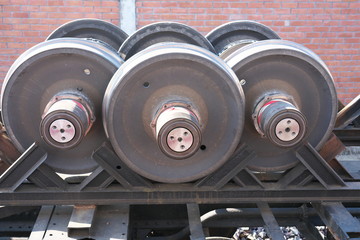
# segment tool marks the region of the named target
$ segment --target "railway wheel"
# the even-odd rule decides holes
[[[214,47],[216,51],[223,59],[229,55],[236,50],[242,47],[257,41],[272,39],[280,39],[277,33],[268,27],[264,25],[254,21],[244,20],[235,21],[224,24],[216,28],[207,34],[206,37],[211,43]]]
[[[239,141],[243,127],[243,121],[244,99],[242,90],[238,80],[231,69],[217,56],[203,48],[192,45],[180,43],[161,43],[148,48],[126,61],[113,77],[106,91],[103,104],[105,130],[118,156],[132,169],[139,174],[155,181],[171,183],[187,182],[206,176],[221,166],[233,153]]]
[[[113,75],[123,62],[115,51],[97,42],[74,38],[64,38],[51,40],[41,43],[28,50],[17,59],[10,69],[5,79],[2,91],[2,117],[9,136],[18,150],[22,152],[35,141],[48,152],[47,164],[59,173],[82,173],[92,171],[97,165],[91,158],[93,150],[106,140],[101,119],[101,105],[106,86]]]
[[[256,152],[256,156],[250,164],[251,169],[259,172],[282,171],[294,166],[298,161],[295,155],[295,151],[303,142],[308,142],[317,149],[320,149],[332,131],[337,111],[337,99],[333,79],[325,64],[310,50],[298,44],[294,44],[281,40],[269,40],[254,43],[238,50],[225,59],[228,65],[233,69],[237,76],[244,83],[243,87],[246,99],[245,126],[242,141],[251,147]]]
[[[117,51],[123,42],[127,39],[128,35],[121,29],[117,26],[109,22],[97,19],[80,19],[68,22],[62,25],[52,32],[47,38],[47,40],[58,38],[70,37],[77,38],[87,38],[99,40],[104,42],[108,44],[112,47]]]
[[[119,51],[122,57],[126,60],[135,54],[148,47],[158,43],[167,42],[175,42],[192,44],[198,46],[202,47],[212,52],[215,52],[214,48],[208,40],[196,30],[184,24],[177,23],[173,22],[157,22],[159,23],[150,24],[138,30],[134,33],[124,42]]]

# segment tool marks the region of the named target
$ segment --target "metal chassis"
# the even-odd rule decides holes
[[[165,184],[151,182],[132,172],[115,154],[109,145],[105,144],[94,153],[93,158],[99,163],[100,167],[78,184],[71,184],[65,181],[43,163],[46,159],[46,153],[34,143],[0,178],[0,205],[10,205],[14,206],[54,204],[104,204],[127,203],[135,204],[194,203],[225,203],[258,202],[299,202],[322,201],[360,202],[360,182],[353,180],[346,181],[309,145],[305,145],[296,152],[300,163],[291,170],[283,174],[280,179],[274,182],[263,181],[257,176],[246,168],[246,164],[255,155],[249,148],[243,145],[238,149],[237,154],[215,173],[196,182],[183,184]]]
[[[123,240],[134,239],[162,240],[177,239],[194,239],[203,240],[207,239],[206,235],[220,235],[240,226],[255,227],[264,226],[269,237],[275,240],[284,240],[284,235],[279,226],[296,226],[304,238],[312,240],[323,240],[315,226],[326,225],[334,238],[342,240],[349,239],[360,239],[360,222],[355,218],[360,216],[359,203],[355,205],[350,205],[345,208],[343,204],[338,202],[303,204],[290,204],[284,205],[263,203],[249,204],[199,204],[190,203],[179,205],[139,205],[119,204],[94,206],[96,205],[78,205],[74,206],[62,205],[57,206],[51,205],[46,205],[42,207],[31,230],[27,229],[8,230],[11,223],[2,221],[0,227],[1,233],[7,232],[17,236],[29,236],[29,240],[48,240],[55,239],[64,240],[89,238],[94,239],[119,239]],[[14,226],[29,226],[29,220],[17,220]],[[156,234],[160,231],[161,235]]]
[[[360,223],[343,205],[343,203],[360,203],[360,181],[353,178],[333,160],[336,154],[336,150],[321,154],[306,142],[295,151],[296,156],[299,161],[297,166],[273,179],[263,179],[261,174],[256,174],[247,169],[247,164],[256,155],[250,148],[243,144],[237,150],[234,156],[224,165],[211,175],[192,183],[176,184],[166,184],[152,182],[138,175],[129,169],[116,155],[109,144],[105,143],[94,151],[93,158],[100,166],[81,181],[77,183],[71,183],[64,180],[46,165],[47,154],[34,143],[25,153],[16,160],[0,178],[0,205],[11,206],[68,205],[75,205],[71,218],[77,219],[85,213],[88,216],[86,220],[87,228],[78,230],[76,225],[68,225],[68,232],[82,233],[84,237],[89,234],[96,206],[102,205],[111,206],[121,205],[122,218],[127,219],[130,211],[129,206],[143,205],[186,204],[190,235],[190,239],[205,239],[200,220],[200,213],[199,206],[218,205],[256,204],[263,221],[272,239],[283,239],[283,235],[279,230],[279,226],[271,208],[271,204],[278,203],[311,203],[316,213],[329,228],[336,239],[360,239]],[[121,239],[128,239],[127,233],[124,229]],[[337,145],[332,143],[329,148]],[[85,210],[81,208],[85,204]]]

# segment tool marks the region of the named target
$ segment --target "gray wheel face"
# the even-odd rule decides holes
[[[249,167],[253,170],[262,172],[277,171],[283,171],[295,165],[298,161],[295,155],[295,151],[299,144],[290,148],[277,147],[266,138],[262,138],[255,128],[252,117],[255,105],[265,96],[271,94],[283,94],[292,97],[300,110],[307,120],[307,134],[304,139],[318,149],[320,148],[327,139],[333,128],[337,110],[337,99],[334,84],[330,74],[324,66],[307,53],[289,45],[284,44],[283,40],[273,40],[270,42],[264,41],[253,44],[240,49],[231,55],[225,60],[234,71],[239,79],[245,79],[246,83],[243,87],[246,98],[245,123],[243,136],[241,141],[249,145],[256,152],[257,156],[251,163]]]
[[[48,152],[47,164],[58,172],[67,173],[82,173],[92,171],[97,165],[91,158],[93,150],[102,144],[106,139],[103,129],[101,118],[101,106],[104,93],[107,85],[112,76],[121,64],[121,60],[116,53],[104,48],[95,43],[80,39],[56,39],[39,44],[25,53],[14,63],[7,76],[3,87],[2,102],[3,120],[9,135],[15,145],[20,151],[24,151],[35,141]],[[40,124],[43,112],[49,101],[60,92],[68,92],[80,93],[89,97],[94,107],[96,119],[88,134],[83,138],[80,144],[73,148],[64,150],[50,146],[43,141],[40,134]]]
[[[244,100],[241,87],[231,69],[213,54],[201,48],[185,44],[173,44],[157,45],[137,54],[126,62],[117,72],[112,79],[107,89],[103,104],[105,129],[116,152],[123,161],[136,172],[152,180],[171,183],[191,181],[205,176],[217,169],[229,158],[237,146],[243,127],[243,120]],[[186,106],[191,106],[192,111],[198,113],[202,136],[201,147],[192,156],[182,159],[177,159],[169,157],[160,150],[152,128],[151,123],[159,108],[173,101],[181,101]]]
[[[264,25],[257,22],[244,20],[242,21],[235,21],[224,24],[216,28],[207,34],[206,37],[211,43],[214,47],[217,53],[220,54],[223,52],[228,45],[241,40],[255,40],[257,41],[271,39],[280,39],[280,37],[272,30],[268,27]]]
[[[158,22],[160,23],[151,24],[144,27],[138,30],[134,33],[124,42],[119,51],[122,57],[126,60],[135,54],[148,47],[158,43],[169,42],[175,42],[192,44],[198,46],[202,47],[212,52],[215,52],[214,48],[208,40],[196,30],[186,25],[178,23],[170,22]]]
[[[104,21],[96,19],[81,19],[73,21],[64,24],[51,33],[48,37],[47,40],[58,38],[69,37],[84,38],[88,38],[100,40],[108,44],[116,50],[118,50],[121,45],[126,39],[128,36],[125,32],[115,25],[111,23]]]

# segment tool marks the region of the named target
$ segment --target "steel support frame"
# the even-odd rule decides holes
[[[42,189],[32,184],[23,184],[14,192],[1,192],[0,197],[0,205],[15,206],[63,205],[88,204],[102,205],[122,203],[141,204],[176,204],[197,203],[201,204],[222,203],[280,202],[287,203],[292,202],[296,203],[326,201],[351,202],[360,202],[360,182],[347,182],[348,186],[343,188],[337,188],[329,190],[325,189],[319,184],[315,184],[304,187],[284,188],[279,188],[274,184],[268,184],[266,189],[261,189],[254,187],[240,187],[234,184],[227,184],[227,186],[217,191],[206,189],[194,189],[193,184],[162,184],[156,185],[152,188],[138,188],[130,190],[124,188],[119,184],[114,183],[106,189],[89,189],[81,191],[75,191],[69,190],[65,191],[47,190]]]
[[[278,182],[262,182],[251,172],[246,167],[246,162],[253,157],[253,152],[246,146],[240,146],[235,157],[211,175],[195,183],[175,184],[153,183],[131,171],[116,155],[106,143],[94,152],[93,159],[99,162],[99,167],[89,176],[79,184],[70,184],[61,179],[55,179],[54,175],[59,178],[54,172],[45,165],[40,165],[29,170],[28,165],[33,162],[41,162],[45,153],[35,145],[30,146],[29,153],[20,157],[0,178],[0,205],[17,206],[35,205],[94,204],[92,205],[121,203],[128,204],[156,204],[217,203],[268,202],[304,202],[321,201],[356,202],[360,201],[360,182],[354,181],[344,182],[328,164],[308,143],[298,150],[299,165],[287,173]],[[31,180],[37,173],[39,168],[44,173],[41,183]],[[303,172],[305,169],[309,173],[302,178],[301,174],[292,172],[300,168]],[[26,177],[15,173],[26,173],[30,182],[22,182]],[[300,178],[300,184],[290,184],[292,180]],[[51,185],[43,187],[46,178]],[[308,181],[316,178],[319,182]],[[56,181],[58,187],[53,187]]]
[[[355,202],[360,201],[360,182],[354,181],[345,182],[310,144],[306,143],[298,148],[296,155],[299,160],[298,166],[284,174],[280,180],[271,182],[261,181],[257,176],[247,169],[247,164],[255,155],[251,148],[244,144],[237,149],[236,154],[219,169],[210,175],[193,183],[175,184],[155,183],[140,176],[127,167],[114,152],[110,144],[106,142],[93,152],[93,159],[98,162],[99,167],[79,184],[70,184],[63,180],[51,169],[43,163],[46,157],[46,153],[34,143],[0,178],[0,205],[16,206],[33,205],[58,205],[69,204],[73,205],[84,204],[102,205],[122,203],[127,204],[157,204],[161,203],[180,204],[195,203],[199,204],[208,203],[274,202],[301,202],[322,201]],[[27,177],[31,182],[23,182]]]
[[[13,174],[19,172],[27,172],[26,176],[32,177],[31,173],[36,173],[38,169],[43,169],[47,165],[41,165],[37,168],[33,167],[30,171],[24,168],[37,159],[33,157],[27,158],[23,156],[19,158],[23,164],[17,165],[18,160],[0,178],[0,205],[17,206],[35,205],[92,204],[115,204],[119,203],[130,204],[161,204],[212,203],[271,202],[300,202],[323,201],[354,202],[360,201],[360,182],[354,181],[344,182],[319,154],[309,145],[299,148],[298,155],[300,160],[297,168],[313,173],[304,177],[307,184],[293,185],[289,184],[294,177],[298,177],[297,172],[293,177],[292,170],[277,182],[262,182],[253,174],[247,170],[245,162],[252,157],[252,152],[246,145],[240,148],[237,156],[241,156],[242,161],[235,162],[231,160],[213,174],[195,183],[175,184],[152,183],[148,180],[139,176],[126,167],[114,153],[109,145],[105,144],[94,153],[94,159],[98,161],[100,166],[88,177],[79,184],[69,184],[62,180],[60,181],[65,188],[53,187],[45,187],[37,181],[24,184],[24,176]],[[48,168],[43,175],[51,183],[55,182],[53,175],[57,175]],[[40,157],[44,155],[34,144],[31,148],[33,154],[39,152]],[[320,180],[316,182],[308,181],[308,176],[315,179]],[[229,169],[236,169],[236,171],[229,171]],[[315,160],[319,164],[314,164]]]
[[[323,222],[326,224],[333,235],[336,239],[346,240],[351,239],[360,239],[360,222],[350,214],[348,210],[339,202],[325,202],[323,203],[314,203],[312,204],[315,209],[318,213]]]

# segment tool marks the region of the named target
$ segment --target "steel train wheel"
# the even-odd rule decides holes
[[[226,46],[224,50],[220,53],[219,54],[220,58],[224,59],[231,55],[232,53],[241,48],[248,45],[257,42],[254,40],[242,40],[235,42]]]
[[[207,34],[206,37],[211,43],[214,47],[216,51],[219,55],[223,53],[232,46],[239,44],[241,46],[257,41],[271,39],[280,39],[276,32],[275,32],[268,27],[264,25],[254,21],[244,20],[235,21],[224,24],[216,28]]]
[[[300,45],[281,40],[269,40],[254,43],[238,50],[225,59],[227,63],[234,71],[239,79],[243,79],[246,83],[243,87],[246,98],[245,123],[244,132],[241,142],[245,142],[256,152],[257,156],[251,163],[249,167],[253,170],[263,172],[282,171],[294,166],[297,162],[295,151],[297,147],[307,141],[318,150],[327,139],[333,128],[337,110],[337,98],[333,80],[330,73],[324,63],[310,50]]]
[[[106,140],[101,119],[101,106],[103,97],[107,84],[122,62],[117,53],[110,48],[96,42],[73,38],[63,38],[51,40],[41,43],[30,49],[20,56],[11,67],[6,77],[2,90],[2,110],[3,120],[9,136],[17,148],[22,152],[34,142],[38,142],[40,146],[46,150],[48,154],[47,164],[55,170],[62,173],[82,173],[92,171],[98,165],[91,159],[92,151]]]
[[[118,50],[122,43],[125,41],[128,36],[124,31],[117,26],[109,22],[97,19],[80,19],[68,22],[62,25],[52,32],[47,38],[47,40],[58,38],[70,37],[81,38],[88,38],[93,39],[100,40],[108,44],[116,50]]]
[[[208,40],[196,30],[184,24],[177,23],[173,22],[157,22],[159,23],[150,24],[138,30],[134,33],[124,42],[119,51],[122,57],[126,60],[138,52],[148,47],[157,43],[166,42],[176,42],[192,44],[198,46],[202,47],[212,52],[215,52],[214,48]]]
[[[174,183],[191,181],[205,176],[219,168],[233,154],[241,135],[243,127],[243,121],[244,99],[241,87],[236,77],[228,66],[214,54],[200,47],[181,43],[163,43],[151,47],[135,55],[124,63],[112,79],[106,91],[103,104],[103,115],[106,132],[117,154],[131,169],[143,176],[156,181]]]

